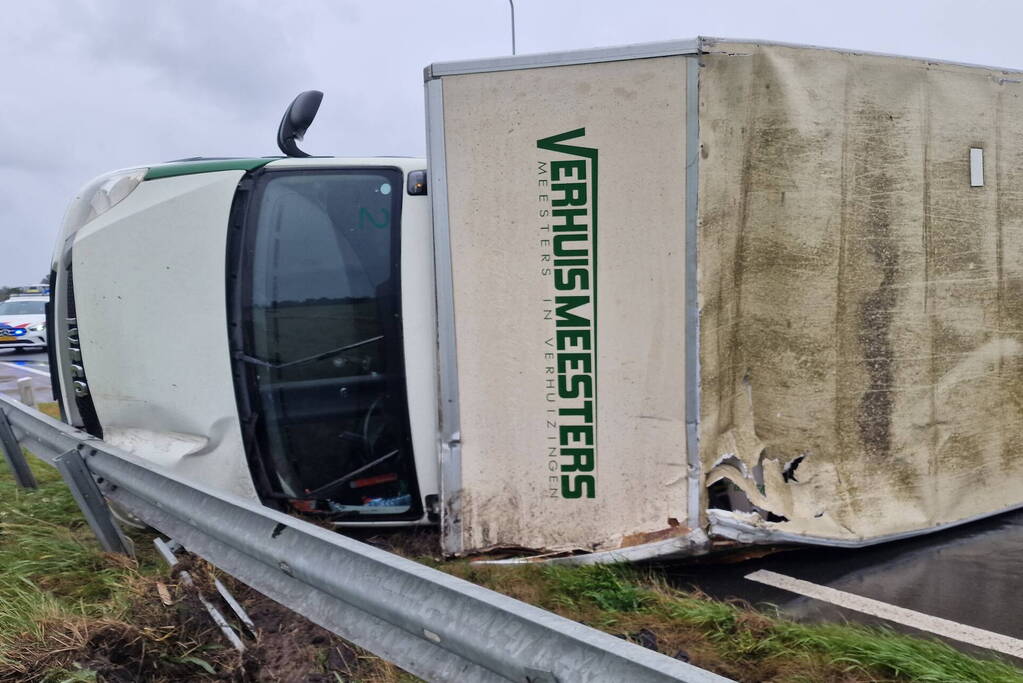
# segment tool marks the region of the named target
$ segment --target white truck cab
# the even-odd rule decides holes
[[[204,484],[282,508],[345,523],[421,524],[437,518],[435,325],[432,284],[433,253],[423,159],[257,158],[184,161],[116,172],[94,180],[78,196],[69,211],[54,259],[53,312],[56,336],[54,371],[65,418],[95,435]]]

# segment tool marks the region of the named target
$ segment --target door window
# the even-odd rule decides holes
[[[241,273],[241,309],[244,319],[244,347],[237,356],[244,367],[250,408],[255,421],[253,444],[275,497],[287,498],[299,510],[343,516],[417,514],[419,501],[408,429],[401,322],[400,249],[401,172],[391,169],[267,172],[259,176],[246,222]]]

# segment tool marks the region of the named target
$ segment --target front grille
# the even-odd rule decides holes
[[[71,258],[69,254],[68,259],[69,263],[67,273],[67,296],[66,341],[69,354],[73,359],[78,359],[68,369],[70,373],[71,389],[78,412],[85,430],[98,438],[103,438],[103,433],[89,388],[84,366],[81,361],[81,353],[74,293],[73,269],[71,265]]]

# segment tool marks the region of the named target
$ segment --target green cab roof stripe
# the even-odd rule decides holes
[[[228,170],[250,170],[258,168],[278,159],[279,157],[255,158],[233,159],[205,160],[171,163],[150,168],[146,174],[144,180],[150,180],[192,174],[205,173]]]

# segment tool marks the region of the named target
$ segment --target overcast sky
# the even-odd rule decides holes
[[[302,146],[314,154],[361,155],[425,155],[421,68],[432,62],[510,54],[508,0],[246,0],[4,0],[0,46],[0,285],[32,284],[48,272],[52,242],[70,198],[85,181],[107,170],[190,156],[276,155],[275,132],[284,107],[298,91],[316,88],[326,93],[318,118]],[[823,0],[704,0],[699,2],[656,0],[516,0],[517,38],[519,54],[694,37],[698,35],[756,38],[904,54],[1023,69],[1023,5],[1012,0],[898,0],[842,2]]]

